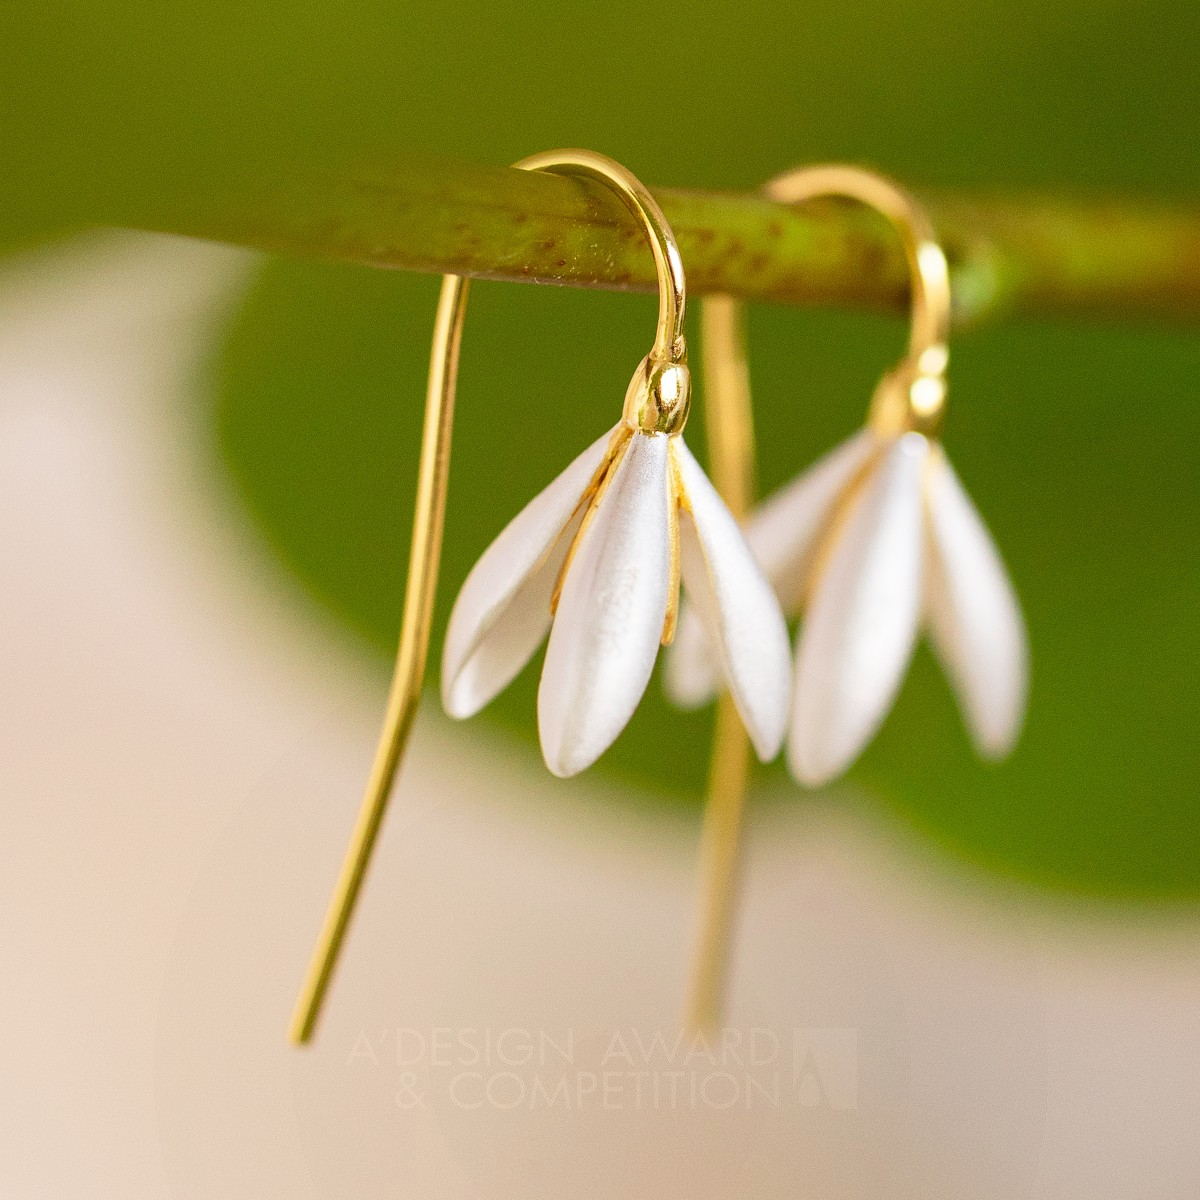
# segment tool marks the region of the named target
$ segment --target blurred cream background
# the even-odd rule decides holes
[[[319,1041],[304,1053],[286,1047],[286,1019],[342,853],[373,745],[386,683],[374,663],[294,597],[224,488],[206,446],[199,366],[252,261],[194,243],[106,236],[25,259],[0,286],[0,1197],[522,1197],[920,1197],[924,1200],[1193,1198],[1200,1189],[1200,931],[1183,920],[1093,912],[965,877],[867,818],[857,796],[787,805],[754,822],[730,1024],[768,1050],[755,1078],[781,1084],[777,1101],[749,1088],[735,1061],[683,1072],[704,1086],[699,1102],[646,1103],[633,1092],[635,1071],[661,1086],[680,1065],[675,1051],[636,1063],[638,1039],[673,1038],[690,943],[695,823],[634,812],[603,793],[572,800],[475,724],[451,728],[430,705],[421,722]],[[490,1032],[509,1048],[482,1063],[465,1060]],[[614,1088],[588,1094],[588,1079],[612,1070]],[[560,1100],[526,1104],[536,1081]]]

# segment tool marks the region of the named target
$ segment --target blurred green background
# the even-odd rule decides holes
[[[444,155],[500,164],[552,146],[585,145],[618,157],[650,184],[747,187],[804,160],[845,158],[878,166],[913,184],[1199,199],[1200,7],[1160,0],[1137,4],[1075,0],[920,0],[894,7],[857,0],[588,6],[460,1],[436,6],[245,2],[68,4],[19,2],[0,13],[7,79],[1,123],[0,237],[15,244],[79,224],[178,205],[191,188],[236,185],[286,165]],[[973,759],[943,678],[922,649],[894,714],[852,775],[887,809],[972,861],[1038,884],[1108,897],[1190,899],[1200,891],[1197,708],[1200,667],[1200,474],[1196,469],[1200,333],[1180,328],[1021,322],[965,334],[953,345],[947,449],[1004,551],[1025,606],[1034,651],[1030,721],[1016,755],[999,767]],[[397,632],[436,279],[289,261],[267,262],[213,362],[213,441],[265,537],[307,590],[386,657]],[[652,299],[483,283],[476,288],[467,322],[437,647],[450,602],[474,560],[512,514],[617,416],[627,380],[653,334]],[[882,317],[757,308],[750,324],[763,488],[778,486],[859,423],[875,381],[903,347],[903,324]],[[654,684],[635,721],[596,769],[636,782],[652,802],[696,804],[703,782],[710,715],[676,715]],[[537,662],[481,717],[515,732],[533,760]],[[524,418],[549,401],[563,418],[549,431]],[[701,450],[702,391],[690,442]]]

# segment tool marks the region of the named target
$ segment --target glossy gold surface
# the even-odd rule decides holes
[[[428,384],[412,541],[398,652],[380,739],[362,803],[337,883],[294,1009],[288,1035],[295,1044],[309,1043],[313,1035],[383,821],[390,792],[408,740],[420,697],[428,651],[443,532],[459,353],[469,282],[460,276],[444,277],[436,318]]]
[[[719,697],[700,846],[697,938],[684,1020],[686,1029],[704,1034],[719,1026],[737,904],[742,818],[751,765],[749,737],[728,691]],[[742,520],[749,514],[754,488],[754,436],[742,306],[729,296],[708,297],[701,304],[702,352],[705,386],[705,417],[711,474],[715,486],[736,518]]]
[[[690,411],[691,379],[687,364],[679,361],[657,362],[647,355],[636,371],[627,390],[623,411],[625,423],[642,433],[675,435],[682,432]]]
[[[879,432],[889,435],[911,429],[935,437],[940,431],[945,402],[945,372],[948,360],[948,338],[952,313],[948,262],[926,213],[911,195],[883,176],[855,166],[832,164],[801,168],[775,178],[763,188],[771,198],[789,204],[823,197],[844,197],[861,202],[884,215],[900,236],[910,272],[911,285],[909,350],[904,360],[883,378],[872,402],[869,421]]]
[[[668,604],[661,637],[661,644],[666,647],[673,642],[677,625],[680,599],[681,577],[680,512],[689,508],[686,490],[683,485],[677,450],[678,442],[673,440],[668,443],[669,471],[669,537],[670,543],[668,597]]]
[[[659,316],[654,346],[650,356],[654,361],[685,361],[683,326],[685,311],[685,281],[682,263],[675,237],[657,201],[637,178],[624,167],[603,155],[588,150],[570,149],[532,155],[513,165],[519,169],[551,171],[556,174],[581,176],[604,183],[619,196],[629,210],[638,218],[646,232],[654,255],[659,289]]]

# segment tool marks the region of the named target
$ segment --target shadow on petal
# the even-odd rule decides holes
[[[668,436],[635,433],[578,544],[564,582],[552,628],[538,693],[539,734],[546,765],[556,776],[571,776],[591,765],[615,740],[634,712],[646,688],[656,660],[667,606],[670,568]]]
[[[683,579],[694,611],[708,632],[705,641],[709,658],[716,657],[759,758],[766,762],[779,754],[786,731],[791,691],[791,654],[786,624],[772,588],[755,561],[738,524],[681,438],[676,446],[681,479],[687,501],[681,523]]]
[[[816,577],[797,653],[796,684],[788,751],[789,765],[799,781],[814,787],[833,779],[854,760],[879,727],[891,705],[909,662],[919,624],[922,596],[922,476],[930,445],[923,436],[909,433],[894,441],[865,479],[832,532],[827,557]]]
[[[931,454],[925,482],[929,555],[926,609],[931,641],[955,688],[966,724],[981,755],[997,759],[1010,751],[1018,735],[1025,710],[1028,676],[1028,651],[1026,631],[1016,595],[991,536],[940,447]]]
[[[804,597],[817,545],[834,512],[838,499],[880,447],[880,440],[868,429],[862,429],[818,460],[793,481],[776,492],[754,511],[745,528],[745,536],[756,559],[775,590],[786,613],[795,613]]]
[[[603,458],[613,433],[612,429],[581,454],[504,528],[472,569],[457,598],[448,625],[442,660],[442,704],[449,715],[462,719],[474,715],[511,682],[545,638],[551,622],[550,601],[556,579],[582,514],[574,513],[580,499]]]

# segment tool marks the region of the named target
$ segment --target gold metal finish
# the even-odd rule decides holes
[[[935,437],[940,431],[944,411],[946,388],[944,376],[948,360],[948,339],[952,313],[948,263],[928,217],[913,197],[888,179],[859,167],[835,164],[801,168],[771,180],[763,189],[772,199],[791,204],[821,197],[843,197],[859,201],[884,215],[899,234],[910,270],[911,286],[909,350],[904,360],[881,380],[872,402],[869,422],[881,434],[890,435],[910,429]]]
[[[623,411],[624,421],[641,433],[675,435],[682,432],[690,412],[691,378],[686,363],[681,361],[656,362],[648,355],[636,371],[627,390]]]
[[[705,420],[711,479],[736,520],[745,521],[753,504],[756,454],[746,342],[744,306],[732,297],[718,295],[705,298],[701,305],[702,356],[705,384]]]
[[[673,643],[677,627],[681,584],[680,510],[690,510],[688,498],[683,484],[678,452],[678,442],[673,439],[668,442],[668,483],[669,559],[668,604],[660,641],[664,647]]]
[[[697,939],[684,1024],[691,1033],[706,1034],[719,1026],[730,952],[740,870],[740,835],[751,762],[749,737],[728,691],[718,701],[699,855],[700,894]],[[726,295],[706,298],[701,305],[702,352],[705,386],[705,421],[712,481],[735,517],[744,521],[751,507],[754,485],[754,437],[742,306]]]
[[[408,575],[398,650],[380,741],[346,856],[292,1016],[289,1035],[294,1044],[306,1044],[312,1039],[356,905],[418,707],[429,646],[444,523],[458,361],[469,282],[463,277],[448,274],[443,280],[434,331]],[[660,303],[654,347],[635,373],[635,382],[643,381],[630,429],[662,435],[678,433],[686,420],[690,395],[683,327],[685,304],[684,274],[676,240],[657,202],[637,179],[616,162],[587,150],[564,150],[531,156],[514,165],[521,169],[587,177],[608,185],[641,221],[649,237],[658,273]],[[582,531],[629,438],[615,439],[587,502]]]
[[[583,176],[606,184],[617,193],[630,211],[639,219],[649,238],[656,266],[659,295],[659,316],[654,346],[649,357],[656,361],[681,363],[687,361],[683,329],[685,306],[685,278],[677,241],[657,201],[637,178],[615,161],[592,151],[572,149],[532,155],[513,165],[518,168],[532,171],[545,170],[558,174]]]
[[[344,862],[294,1011],[288,1035],[295,1044],[311,1041],[382,823],[394,779],[406,746],[420,698],[429,643],[443,532],[459,353],[469,281],[456,275],[443,278],[431,354],[409,567],[397,658],[386,709],[383,731]]]
[[[707,1032],[719,1024],[729,956],[739,872],[741,823],[751,761],[749,739],[729,693],[719,699],[700,848],[701,895],[698,938],[685,1023],[694,1032]],[[740,521],[748,515],[753,493],[754,439],[742,309],[731,297],[715,296],[702,302],[702,351],[706,389],[706,424],[712,480],[732,512]]]
[[[684,1027],[692,1034],[709,1034],[720,1027],[740,882],[742,820],[751,767],[749,738],[730,693],[724,692],[718,699],[701,837],[699,873],[701,881],[697,940]]]

